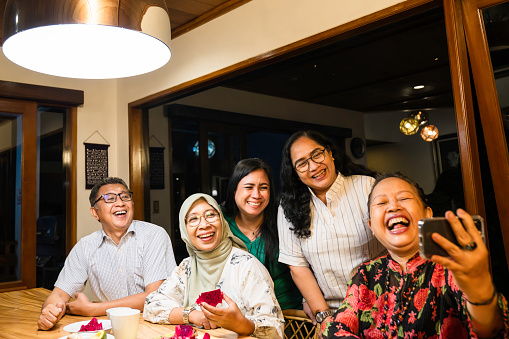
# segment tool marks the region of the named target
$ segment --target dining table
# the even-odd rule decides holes
[[[84,321],[90,321],[93,317],[80,316],[68,314],[64,315],[56,325],[52,329],[45,331],[39,330],[37,324],[41,311],[41,307],[51,291],[44,288],[33,288],[27,289],[0,293],[0,338],[5,339],[38,338],[43,339],[51,339],[66,338],[72,333],[64,330],[67,325]],[[137,336],[137,339],[154,339],[163,336],[172,336],[175,331],[175,325],[154,324],[144,320],[140,317]],[[211,330],[197,329],[197,339],[202,339],[205,333],[209,333],[211,339],[220,338],[250,338],[252,337],[239,336],[234,332],[221,328]],[[99,320],[107,320],[106,316],[95,317]],[[106,333],[112,333],[109,329]]]

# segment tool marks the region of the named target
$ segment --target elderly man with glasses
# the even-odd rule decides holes
[[[96,184],[91,191],[89,199],[91,204],[90,211],[93,217],[101,223],[102,229],[82,238],[72,249],[56,282],[54,289],[44,303],[38,323],[39,328],[45,330],[51,329],[66,312],[86,316],[99,316],[106,315],[106,309],[124,306],[143,310],[146,295],[156,290],[171,273],[176,265],[171,243],[168,234],[163,228],[146,222],[133,220],[134,206],[132,195],[124,181],[120,178],[110,177]],[[82,292],[87,281],[99,302],[92,303]],[[69,302],[72,296],[76,300]]]

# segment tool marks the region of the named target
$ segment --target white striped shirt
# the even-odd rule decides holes
[[[345,297],[348,283],[360,264],[372,259],[386,250],[373,236],[368,224],[368,216],[367,201],[374,179],[370,177],[357,175],[345,177],[339,174],[337,178],[326,194],[327,206],[311,191],[311,234],[309,238],[297,238],[290,229],[291,224],[285,217],[281,205],[278,212],[278,222],[279,244],[280,248],[279,261],[292,266],[298,266],[311,267],[320,288],[329,307],[337,308]]]
[[[162,227],[149,223],[135,220],[131,224],[126,233],[121,239],[118,245],[109,237],[105,233],[102,229],[80,239],[70,252],[56,282],[55,286],[63,290],[72,297],[78,292],[83,291],[87,279],[94,294],[101,302],[113,300],[144,292],[147,285],[157,281],[166,279],[176,267],[175,260],[170,239],[167,233]]]

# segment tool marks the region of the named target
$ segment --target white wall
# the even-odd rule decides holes
[[[84,149],[83,142],[96,131],[105,137],[110,144],[109,153],[109,174],[129,180],[128,117],[127,111],[128,103],[205,75],[340,25],[404,1],[401,0],[281,0],[275,1],[261,0],[252,1],[224,15],[181,36],[172,41],[172,58],[168,64],[159,70],[148,74],[120,80],[75,80],[44,75],[23,69],[7,60],[1,53],[0,58],[0,80],[82,90],[86,93],[84,105],[78,109],[78,189],[77,236],[81,237],[99,228],[99,224],[89,215],[88,190],[85,190],[84,159]]]
[[[155,224],[162,226],[170,233],[171,221],[169,210],[170,202],[170,193],[169,158],[169,146],[168,123],[168,118],[164,117],[163,106],[160,106],[149,110],[149,147],[164,147],[164,189],[150,189],[150,221]],[[159,212],[155,214],[153,208],[155,200],[159,203]]]
[[[109,174],[122,176],[127,179],[129,172],[127,162],[128,154],[118,153],[118,134],[127,134],[127,130],[119,130],[116,123],[118,111],[116,97],[116,80],[80,80],[63,78],[45,75],[24,69],[11,62],[1,53],[0,58],[0,80],[40,85],[72,89],[84,91],[84,105],[78,108],[77,157],[77,182],[78,188],[77,205],[77,219],[78,225],[77,234],[78,238],[88,234],[100,228],[100,224],[90,215],[88,197],[90,190],[85,190],[84,148],[83,142],[96,131],[105,137],[111,145],[109,149]],[[126,165],[118,168],[119,162]]]

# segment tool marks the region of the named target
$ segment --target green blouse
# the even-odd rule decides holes
[[[292,279],[290,271],[287,265],[276,261],[276,262],[273,261],[269,263],[268,271],[274,283],[274,288],[276,296],[282,310],[289,309],[302,309],[302,296]],[[264,250],[264,243],[260,237],[252,241],[243,234],[238,227],[234,218],[225,217],[233,234],[242,240],[247,247],[248,251],[261,261],[263,264],[265,259]]]

